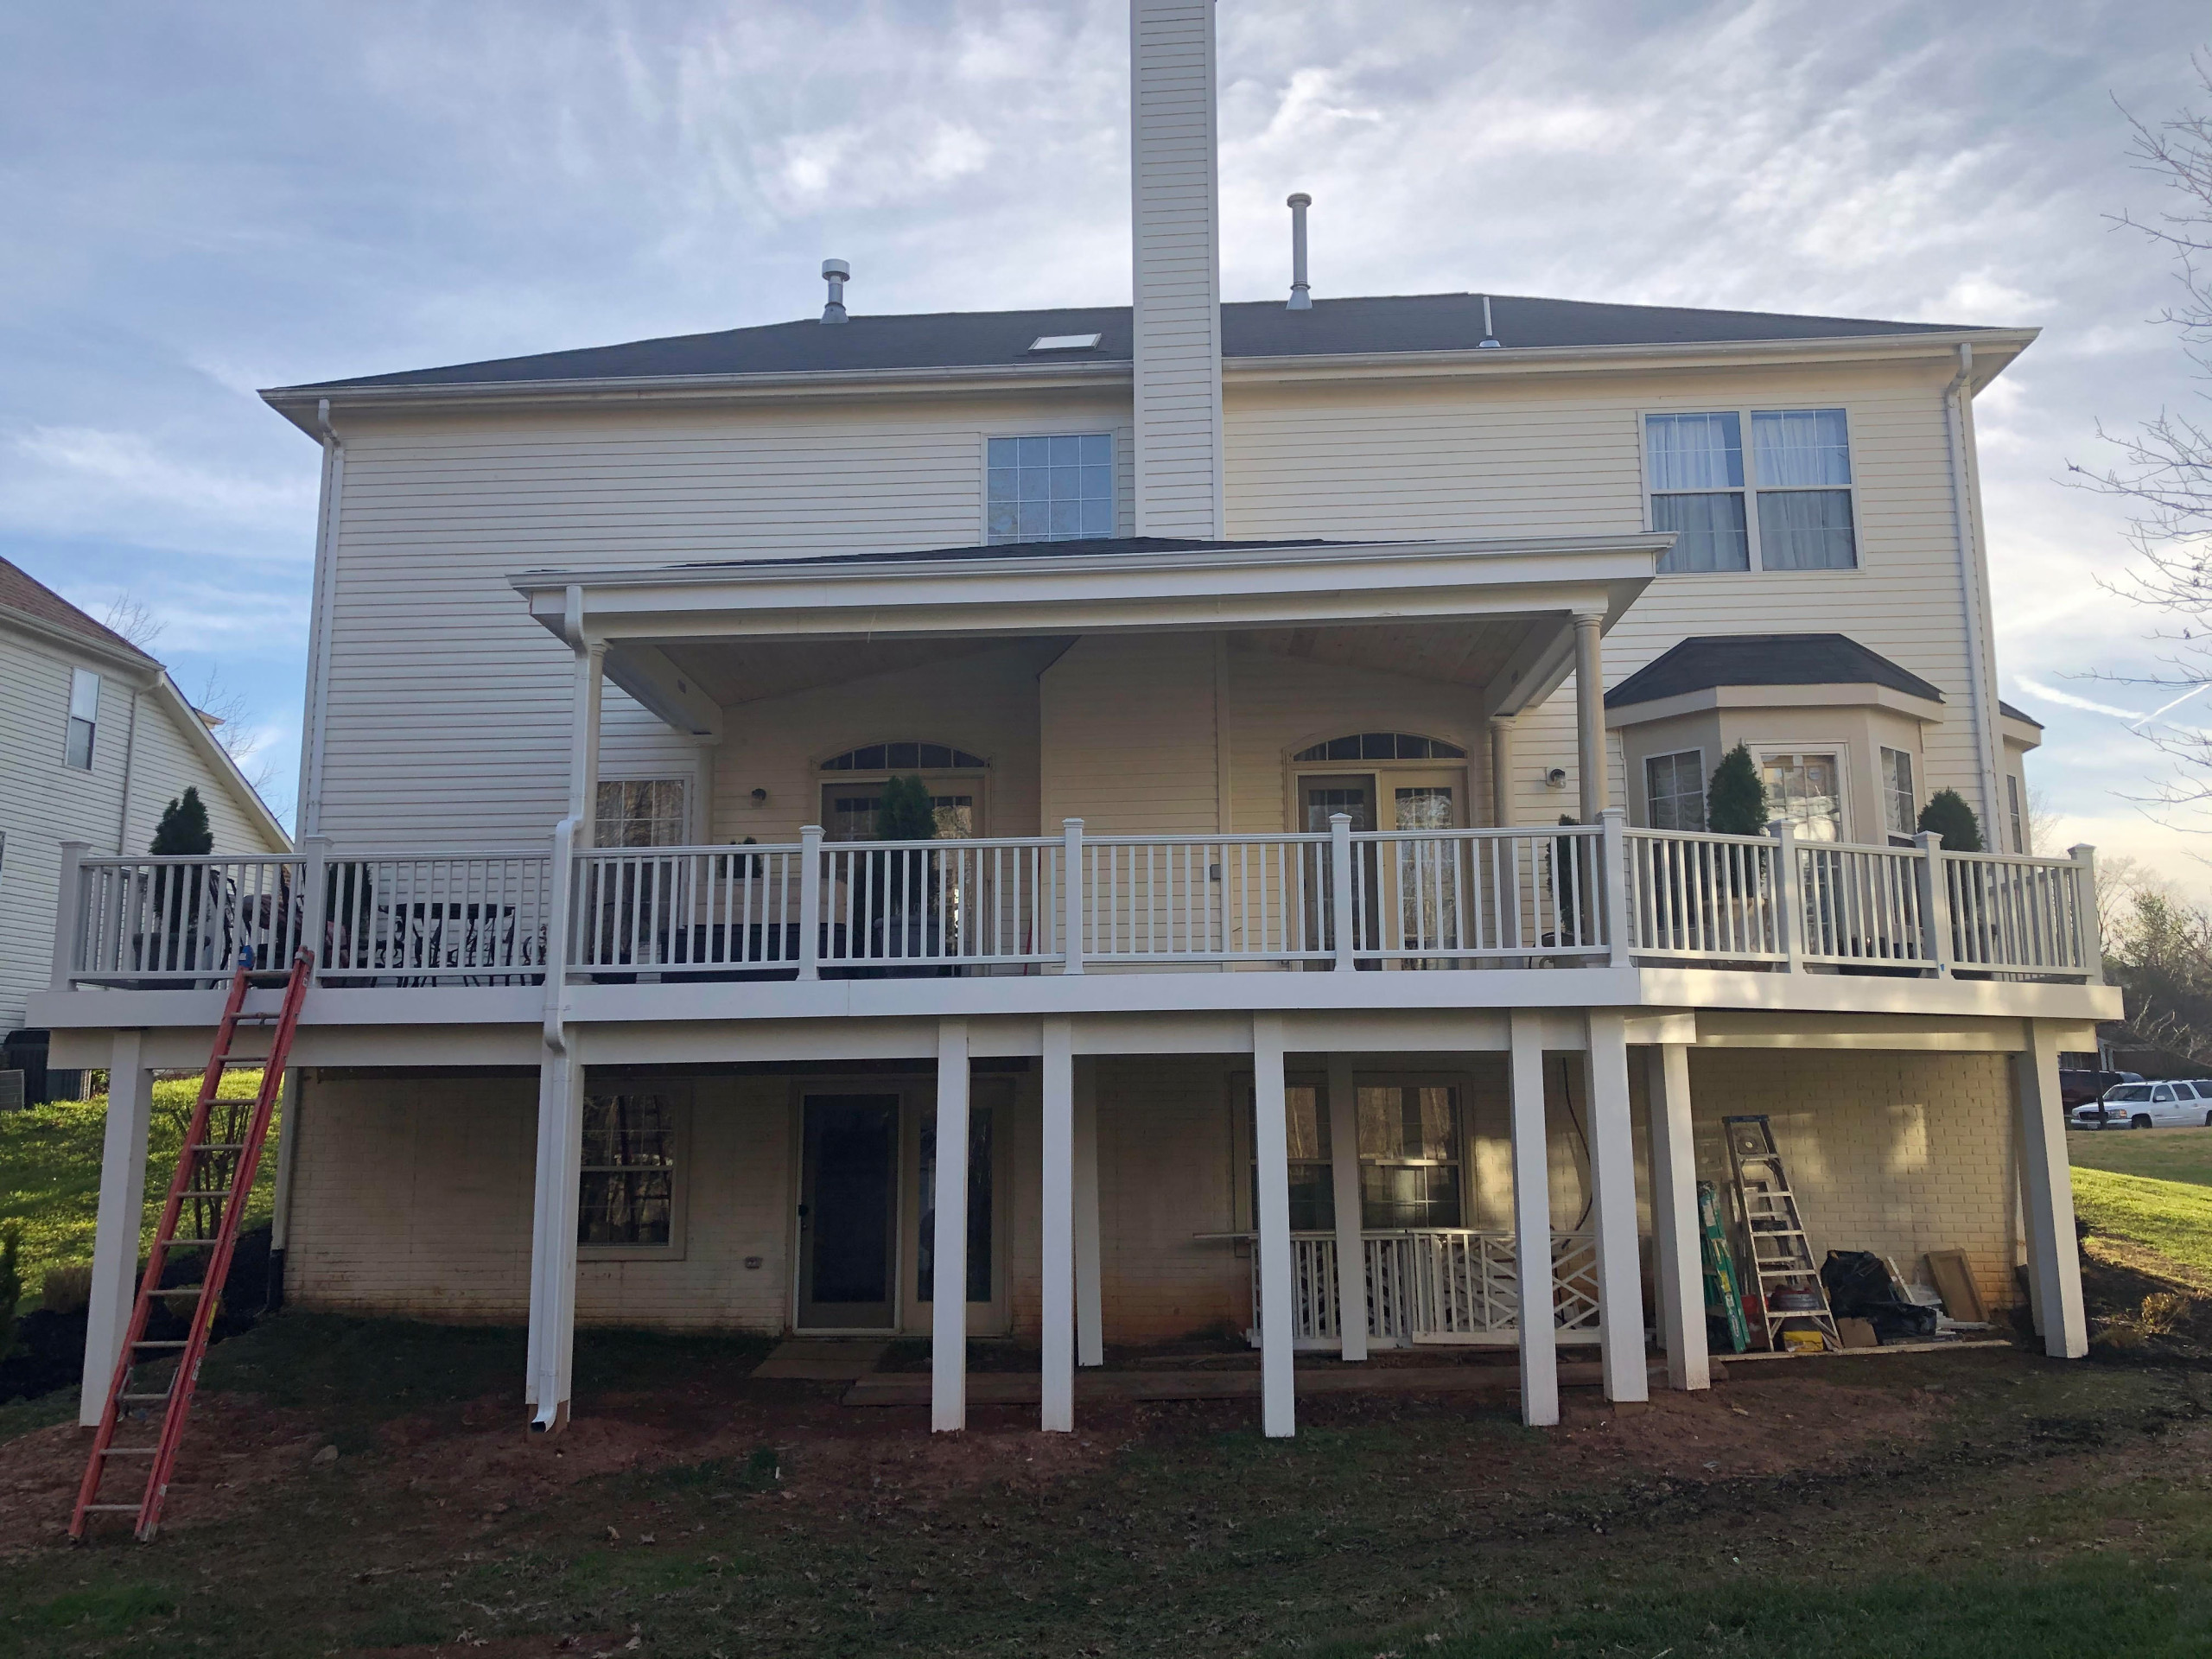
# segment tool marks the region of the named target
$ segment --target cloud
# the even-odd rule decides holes
[[[162,448],[140,433],[92,427],[35,425],[16,434],[7,446],[6,490],[0,493],[0,525],[35,532],[137,534],[149,524],[162,525],[171,537],[212,531],[250,533],[255,540],[297,532],[303,521],[311,524],[319,484],[315,474],[260,477],[191,461]]]
[[[2035,696],[2063,707],[2112,716],[2133,721],[2145,721],[2152,717],[2140,711],[2098,702],[2023,676],[2015,676],[2018,684]]]

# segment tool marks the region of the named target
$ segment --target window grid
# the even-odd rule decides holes
[[[594,831],[596,845],[604,848],[680,846],[687,840],[688,828],[685,782],[682,779],[645,779],[642,780],[602,780],[598,785]]]
[[[1892,840],[1909,843],[1917,829],[1916,799],[1910,753],[1884,747],[1880,752],[1886,829]]]
[[[1804,839],[1833,842],[1842,839],[1842,813],[1839,757],[1834,752],[1764,753],[1760,759],[1770,817],[1790,821]]]
[[[1701,749],[1649,757],[1645,763],[1649,826],[1658,830],[1702,832],[1706,826],[1706,784]]]
[[[1847,410],[1830,408],[1646,414],[1644,440],[1652,528],[1676,532],[1678,540],[1659,565],[1662,574],[1858,569]],[[1748,414],[1753,439],[1748,454],[1743,446],[1743,424]]]
[[[577,1243],[583,1245],[666,1248],[672,1244],[677,1161],[675,1109],[666,1097],[658,1094],[628,1093],[587,1096],[584,1105]]]
[[[1114,476],[1112,438],[1105,433],[988,438],[986,447],[986,541],[994,543],[1110,537],[1114,532]]]

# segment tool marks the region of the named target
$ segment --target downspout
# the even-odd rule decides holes
[[[330,401],[319,399],[315,420],[324,450],[318,518],[313,601],[314,609],[307,674],[305,715],[298,804],[295,815],[296,836],[320,833],[329,673],[330,638],[334,613],[335,560],[343,484],[345,448],[329,422]]]
[[[127,856],[128,820],[133,780],[136,716],[139,696],[138,687],[131,686],[126,723],[126,743],[124,761],[122,774],[117,838],[116,855],[118,858]]]
[[[1984,835],[1990,846],[2001,846],[1999,798],[1993,718],[1991,638],[1986,562],[1978,533],[1969,472],[1971,418],[1967,405],[1972,394],[1973,347],[1964,341],[1957,347],[1960,368],[1943,392],[1959,569],[1965,613],[1971,709]]]

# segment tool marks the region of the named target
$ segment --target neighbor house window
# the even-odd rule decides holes
[[[1675,531],[1677,540],[1659,567],[1665,573],[1853,569],[1857,566],[1847,416],[1841,408],[1652,415],[1644,418],[1652,529]],[[1753,442],[1747,455],[1741,439],[1747,413]]]
[[[594,844],[603,848],[678,846],[688,838],[687,790],[683,779],[604,780],[598,785]]]
[[[670,1247],[674,1242],[675,1185],[677,1173],[677,1142],[675,1104],[663,1094],[642,1092],[588,1095],[584,1103],[578,1243],[595,1246]]]
[[[100,676],[88,670],[73,669],[71,690],[65,745],[65,764],[73,769],[92,770],[101,685]]]
[[[2027,836],[2026,816],[2024,811],[2020,779],[2017,774],[2006,774],[2006,779],[2008,812],[2014,850],[2018,854],[2024,855],[2031,851]]]
[[[1803,838],[1833,842],[1841,839],[1840,770],[1837,755],[1832,753],[1768,753],[1762,756],[1761,765],[1770,818],[1790,821]]]
[[[1109,435],[994,437],[987,441],[987,541],[995,543],[1111,537],[1114,532],[1113,442]]]
[[[1438,1085],[1361,1086],[1357,1090],[1363,1226],[1369,1229],[1446,1228],[1462,1225],[1459,1112],[1457,1089]]]
[[[1647,758],[1645,764],[1649,826],[1656,830],[1701,831],[1706,828],[1706,785],[1700,749]]]
[[[1892,842],[1909,843],[1917,829],[1916,804],[1911,755],[1904,751],[1883,747],[1880,754],[1885,827]]]
[[[1331,1131],[1324,1090],[1319,1085],[1292,1084],[1286,1088],[1286,1134],[1289,1173],[1289,1227],[1293,1232],[1329,1232],[1335,1225]],[[1252,1176],[1253,1214],[1258,1216],[1256,1160]]]

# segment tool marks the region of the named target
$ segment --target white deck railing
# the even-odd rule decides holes
[[[1405,1344],[1487,1344],[1514,1341],[1520,1325],[1517,1241],[1512,1233],[1456,1228],[1363,1231],[1367,1325],[1370,1340]],[[1294,1344],[1312,1347],[1335,1346],[1342,1336],[1336,1237],[1332,1233],[1292,1233]],[[1552,1236],[1554,1328],[1567,1337],[1595,1339],[1599,1324],[1594,1234],[1558,1231]],[[1257,1344],[1262,1325],[1257,1250],[1252,1255],[1252,1339]]]
[[[1344,969],[1649,964],[2090,980],[2099,977],[2092,855],[2062,860],[1945,852],[1928,836],[1904,848],[1630,830],[1611,812],[1599,826],[1361,833],[1339,817],[1326,834],[1091,837],[1073,820],[1058,837],[828,844],[813,828],[788,845],[340,855],[315,837],[292,857],[93,859],[67,847],[53,985],[154,986],[209,982],[249,951],[257,965],[278,969],[301,944],[315,946],[327,985],[539,983],[549,969],[588,980],[1058,971],[1208,964]]]

